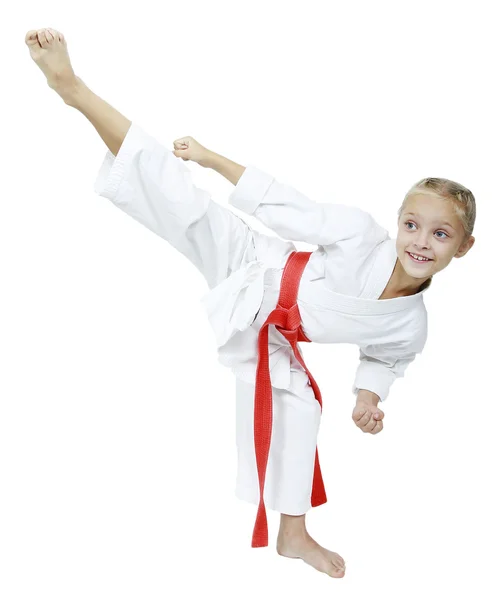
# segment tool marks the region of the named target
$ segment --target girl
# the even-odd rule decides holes
[[[423,297],[435,273],[445,268],[454,257],[463,257],[474,244],[475,201],[471,191],[453,181],[433,178],[421,180],[408,192],[399,211],[397,239],[393,239],[368,213],[356,207],[330,203],[317,203],[252,165],[245,168],[203,147],[191,137],[177,139],[172,152],[92,92],[73,72],[63,34],[50,28],[28,32],[25,39],[32,57],[47,77],[48,85],[92,122],[108,149],[96,181],[95,191],[174,246],[194,264],[205,277],[210,291],[202,299],[216,337],[220,363],[230,367],[236,376],[236,392],[238,464],[236,496],[260,506],[252,546],[268,545],[264,505],[281,513],[277,550],[283,556],[299,558],[332,577],[344,577],[346,564],[341,556],[320,546],[305,530],[305,512],[326,501],[316,446],[321,410],[319,388],[304,364],[298,341],[329,343],[355,343],[359,348],[359,362],[352,390],[357,399],[352,418],[361,431],[374,434],[382,431],[384,414],[377,406],[387,398],[391,385],[423,349],[427,338],[427,318]],[[230,211],[213,201],[208,192],[194,186],[185,161],[190,160],[217,171],[236,186],[228,202],[258,219],[284,239],[258,233]],[[297,252],[293,242],[299,240],[318,246],[313,253]]]

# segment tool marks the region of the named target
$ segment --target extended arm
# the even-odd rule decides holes
[[[212,151],[208,150],[203,161],[201,162],[202,166],[213,169],[230,181],[233,185],[237,185],[239,180],[246,168],[225,157],[218,154]]]
[[[373,245],[376,240],[387,238],[388,232],[377,224],[370,214],[355,206],[333,203],[323,203],[312,200],[291,186],[278,182],[274,177],[252,165],[245,167],[209,150],[201,164],[215,170],[236,186],[229,198],[230,204],[248,214],[252,215],[283,238],[292,241],[301,241],[317,245],[328,245],[339,241],[359,237],[369,239]]]

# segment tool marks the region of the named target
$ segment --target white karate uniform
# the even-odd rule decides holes
[[[299,286],[298,301],[304,334],[314,343],[353,343],[359,347],[359,360],[351,391],[355,395],[360,388],[374,392],[384,401],[394,380],[404,376],[405,369],[423,349],[427,339],[427,314],[422,297],[432,280],[416,295],[378,300],[393,272],[397,258],[395,240],[366,212],[357,207],[332,203],[318,203],[249,164],[229,197],[229,204],[256,217],[285,240],[257,232],[231,211],[212,200],[209,193],[193,185],[190,170],[184,161],[133,122],[116,157],[108,151],[95,181],[95,191],[175,247],[195,265],[207,281],[209,292],[201,299],[215,335],[219,361],[236,375],[236,437],[238,452],[236,496],[258,505],[259,487],[254,447],[253,418],[259,330],[277,304],[282,274],[288,255],[297,249],[291,241],[302,241],[317,246],[303,272]],[[273,424],[264,495],[266,507],[287,514],[300,515],[310,510],[316,443],[321,411],[306,374],[294,355],[288,340],[272,326],[269,330],[270,373],[272,386]]]

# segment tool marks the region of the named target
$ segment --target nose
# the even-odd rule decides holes
[[[429,249],[430,246],[428,242],[427,235],[425,234],[422,236],[417,238],[414,245],[419,249]]]

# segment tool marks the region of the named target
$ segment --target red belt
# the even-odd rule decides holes
[[[294,252],[289,255],[282,275],[280,295],[277,306],[270,314],[260,330],[258,338],[258,359],[256,379],[254,410],[254,440],[260,492],[260,500],[252,540],[252,547],[264,547],[268,545],[268,526],[263,494],[272,430],[272,391],[269,367],[268,341],[269,325],[275,325],[276,329],[289,341],[297,359],[307,373],[317,400],[322,408],[321,394],[316,382],[307,368],[296,344],[300,341],[311,342],[303,332],[301,326],[301,319],[297,301],[300,279],[312,252]],[[325,490],[320,468],[317,447],[316,449],[311,503],[312,507],[319,506],[327,501]]]

